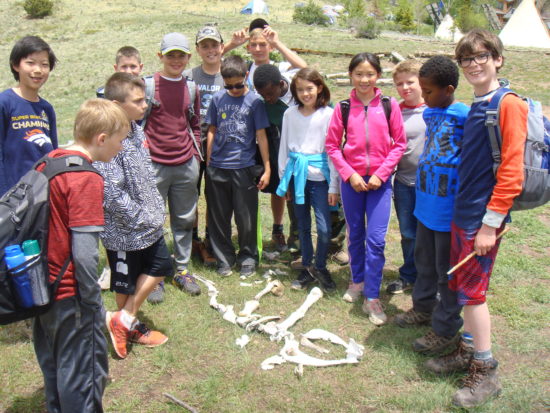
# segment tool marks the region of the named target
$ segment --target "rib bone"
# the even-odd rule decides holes
[[[315,286],[310,292],[301,306],[295,311],[286,319],[282,322],[277,325],[277,327],[280,333],[279,336],[282,337],[287,330],[291,327],[299,320],[304,317],[309,308],[323,296],[322,290]]]
[[[328,354],[330,351],[312,342],[306,337],[303,334],[300,341],[300,345],[305,346],[303,347],[309,348],[315,350],[320,353],[324,354]]]

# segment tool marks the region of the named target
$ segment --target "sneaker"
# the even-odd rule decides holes
[[[414,284],[413,284],[401,279],[391,282],[387,287],[386,292],[390,294],[401,294],[407,291],[409,291],[413,289]]]
[[[320,283],[321,289],[328,293],[336,291],[337,287],[334,281],[331,276],[330,272],[326,268],[322,269],[312,268],[310,271],[312,277]]]
[[[98,280],[101,290],[110,290],[111,272],[110,267],[106,265],[103,269],[103,270]]]
[[[241,266],[240,273],[240,277],[245,278],[247,278],[253,276],[255,273],[255,265],[251,264],[242,264]]]
[[[394,317],[394,322],[399,326],[403,328],[416,326],[421,325],[429,324],[431,321],[431,313],[421,312],[416,311],[412,308],[407,311],[399,314]]]
[[[291,283],[291,288],[297,290],[302,290],[306,288],[310,284],[314,282],[315,280],[307,269],[303,269],[300,273],[298,277]]]
[[[334,254],[332,258],[340,265],[344,266],[345,265],[349,264],[350,259],[349,258],[349,254],[344,250],[340,250]]]
[[[195,277],[186,269],[180,271],[173,277],[172,282],[173,285],[180,288],[184,291],[188,293],[193,296],[200,295],[201,291],[199,286],[196,282]]]
[[[483,360],[472,359],[469,369],[468,376],[464,379],[462,387],[454,395],[452,401],[453,405],[464,408],[472,408],[486,402],[489,398],[498,396],[502,391],[497,372],[498,363],[495,359]]]
[[[164,301],[164,281],[161,281],[151,292],[147,298],[147,301],[152,304],[156,304],[160,303]]]
[[[460,333],[453,336],[440,336],[436,334],[432,329],[423,336],[417,339],[413,343],[413,347],[414,351],[424,354],[437,354],[442,352],[448,348],[456,344],[460,337]]]
[[[288,250],[288,247],[283,233],[272,233],[272,242],[275,249],[276,250],[282,253]]]
[[[305,269],[307,268],[303,266],[301,257],[298,257],[298,258],[290,263],[290,265],[291,269],[300,271]]]
[[[348,288],[342,298],[345,301],[351,303],[358,301],[361,296],[363,292],[364,287],[364,283],[356,283],[350,282]]]
[[[219,275],[223,277],[228,277],[233,274],[230,266],[223,265],[219,265],[217,269],[218,276]]]
[[[382,305],[379,299],[373,299],[371,300],[365,299],[363,303],[362,308],[363,312],[369,316],[369,320],[375,325],[384,325],[387,321],[387,317],[385,313]]]
[[[455,372],[459,372],[468,371],[470,365],[473,358],[474,348],[472,344],[467,344],[461,339],[457,348],[450,354],[440,357],[427,360],[424,364],[425,368],[436,374],[449,374]]]
[[[300,250],[299,244],[299,240],[298,236],[291,234],[290,234],[287,240],[287,244],[288,250],[292,253],[298,253]]]
[[[113,345],[115,351],[118,356],[122,359],[127,358],[127,345],[129,334],[129,329],[125,327],[121,321],[121,317],[122,313],[120,310],[116,312],[106,312],[106,323]]]
[[[212,267],[216,265],[217,261],[215,257],[211,254],[206,245],[204,241],[200,240],[193,240],[192,253],[200,258],[204,265],[208,267]]]
[[[129,341],[133,343],[139,344],[149,348],[160,346],[168,341],[168,337],[158,331],[151,330],[143,323],[139,322],[134,329],[130,331],[129,336]]]

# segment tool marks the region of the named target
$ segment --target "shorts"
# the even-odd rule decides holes
[[[497,239],[495,246],[485,256],[474,256],[450,275],[448,283],[449,289],[456,292],[459,305],[479,305],[485,303],[490,278],[500,243],[500,239]],[[451,226],[451,249],[450,264],[451,268],[463,259],[474,250],[474,242],[478,229],[467,230],[460,228],[453,222]],[[497,230],[497,235],[504,229],[504,225]]]
[[[107,256],[111,270],[111,281],[110,290],[121,294],[130,295],[134,295],[138,277],[142,274],[146,274],[153,277],[171,277],[174,273],[173,262],[163,236],[153,244],[145,249],[133,251],[118,251],[106,250]]]

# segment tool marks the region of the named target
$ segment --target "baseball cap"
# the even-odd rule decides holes
[[[162,40],[160,49],[163,56],[164,55],[171,51],[178,50],[188,54],[190,53],[189,43],[187,38],[183,34],[173,32],[175,33],[170,33],[165,35]]]
[[[269,23],[265,20],[262,18],[256,18],[250,23],[249,28],[249,32],[250,32],[255,29],[259,28],[263,29],[266,27],[264,26],[269,26]]]
[[[207,39],[211,39],[223,44],[223,40],[216,23],[207,23],[197,32],[196,39],[196,44],[203,40]]]

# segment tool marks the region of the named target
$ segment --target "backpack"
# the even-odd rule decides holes
[[[341,110],[342,117],[344,129],[344,138],[342,144],[342,148],[344,147],[347,141],[347,126],[349,117],[350,109],[350,99],[346,99],[339,102]],[[388,125],[389,126],[392,108],[391,105],[391,97],[383,95],[380,97]]]
[[[512,94],[519,97],[528,104],[527,129],[527,134],[524,153],[524,179],[522,191],[515,199],[511,210],[521,210],[530,209],[546,204],[550,199],[550,121],[542,113],[541,103],[520,95],[507,88],[499,88],[491,99],[486,110],[486,116],[485,125],[487,126],[493,161],[493,169],[495,176],[501,161],[501,152],[502,138],[499,119],[500,105],[505,95]]]
[[[50,284],[47,257],[47,246],[50,213],[49,202],[49,181],[54,177],[62,173],[86,171],[100,174],[89,162],[79,155],[68,155],[57,158],[51,158],[46,155],[35,163],[34,167],[29,171],[9,190],[0,199],[0,325],[31,318],[46,312],[51,306],[60,281],[71,260],[70,255],[66,260],[54,282]],[[12,272],[18,272],[22,267],[26,267],[27,272],[34,271],[46,278],[48,304],[26,308],[20,307],[16,301],[15,290],[12,280]],[[41,251],[39,255],[8,271],[4,258],[4,248],[10,245],[19,244],[29,239],[37,240]],[[37,166],[45,164],[43,171],[36,171]]]

